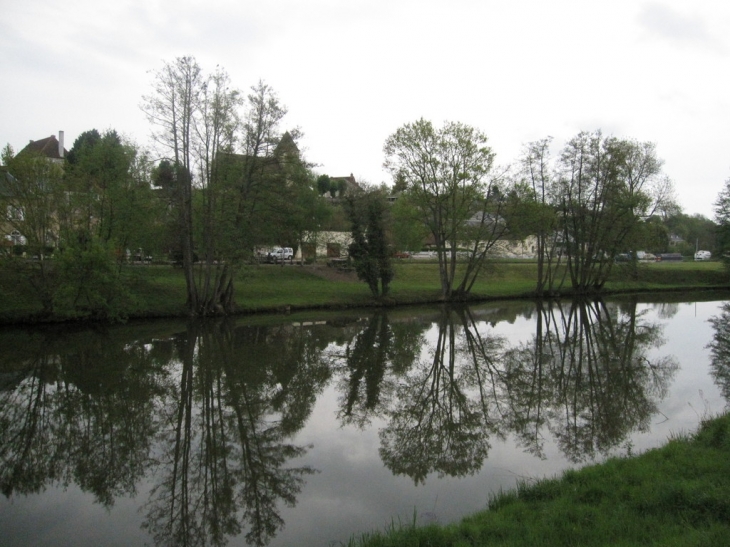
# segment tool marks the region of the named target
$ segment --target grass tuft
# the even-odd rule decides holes
[[[531,484],[520,482],[514,491],[500,492],[490,497],[488,509],[452,525],[422,527],[410,526],[364,536],[348,545],[361,547],[407,545],[439,547],[472,546],[532,546],[692,545],[725,546],[730,535],[730,414],[703,421],[696,434],[674,437],[663,447],[638,456],[611,459],[602,464],[565,472],[560,479],[541,480]]]

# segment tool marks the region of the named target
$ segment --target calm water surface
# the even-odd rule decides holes
[[[154,322],[94,330],[45,329],[0,331],[0,545],[338,545],[352,534],[385,527],[393,520],[446,523],[486,507],[491,493],[615,455],[637,453],[663,444],[670,435],[694,430],[702,417],[724,411],[730,391],[729,335],[730,295],[707,302],[708,296],[685,295],[658,302],[627,298],[606,301],[543,303],[510,302],[469,307],[437,307],[378,312],[261,317],[204,323]]]

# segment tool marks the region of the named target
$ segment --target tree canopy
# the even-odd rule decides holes
[[[448,122],[438,129],[429,121],[422,119],[402,126],[385,141],[385,166],[405,189],[401,198],[410,200],[433,239],[438,257],[442,297],[446,299],[461,298],[468,294],[483,266],[488,252],[505,231],[505,225],[501,216],[503,201],[497,179],[493,175],[494,153],[487,143],[488,137],[476,128],[457,122]],[[457,258],[462,256],[466,259],[464,267],[457,272]]]

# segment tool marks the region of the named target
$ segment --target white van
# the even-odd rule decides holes
[[[293,259],[293,249],[289,247],[276,247],[268,254],[268,258],[270,262],[281,262]]]
[[[695,253],[694,258],[695,261],[699,261],[710,260],[711,256],[712,256],[710,251],[702,250],[700,250]]]

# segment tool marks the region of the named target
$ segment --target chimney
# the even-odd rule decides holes
[[[58,150],[59,156],[60,158],[64,158],[64,131],[59,131],[58,140],[58,145],[59,149]]]

